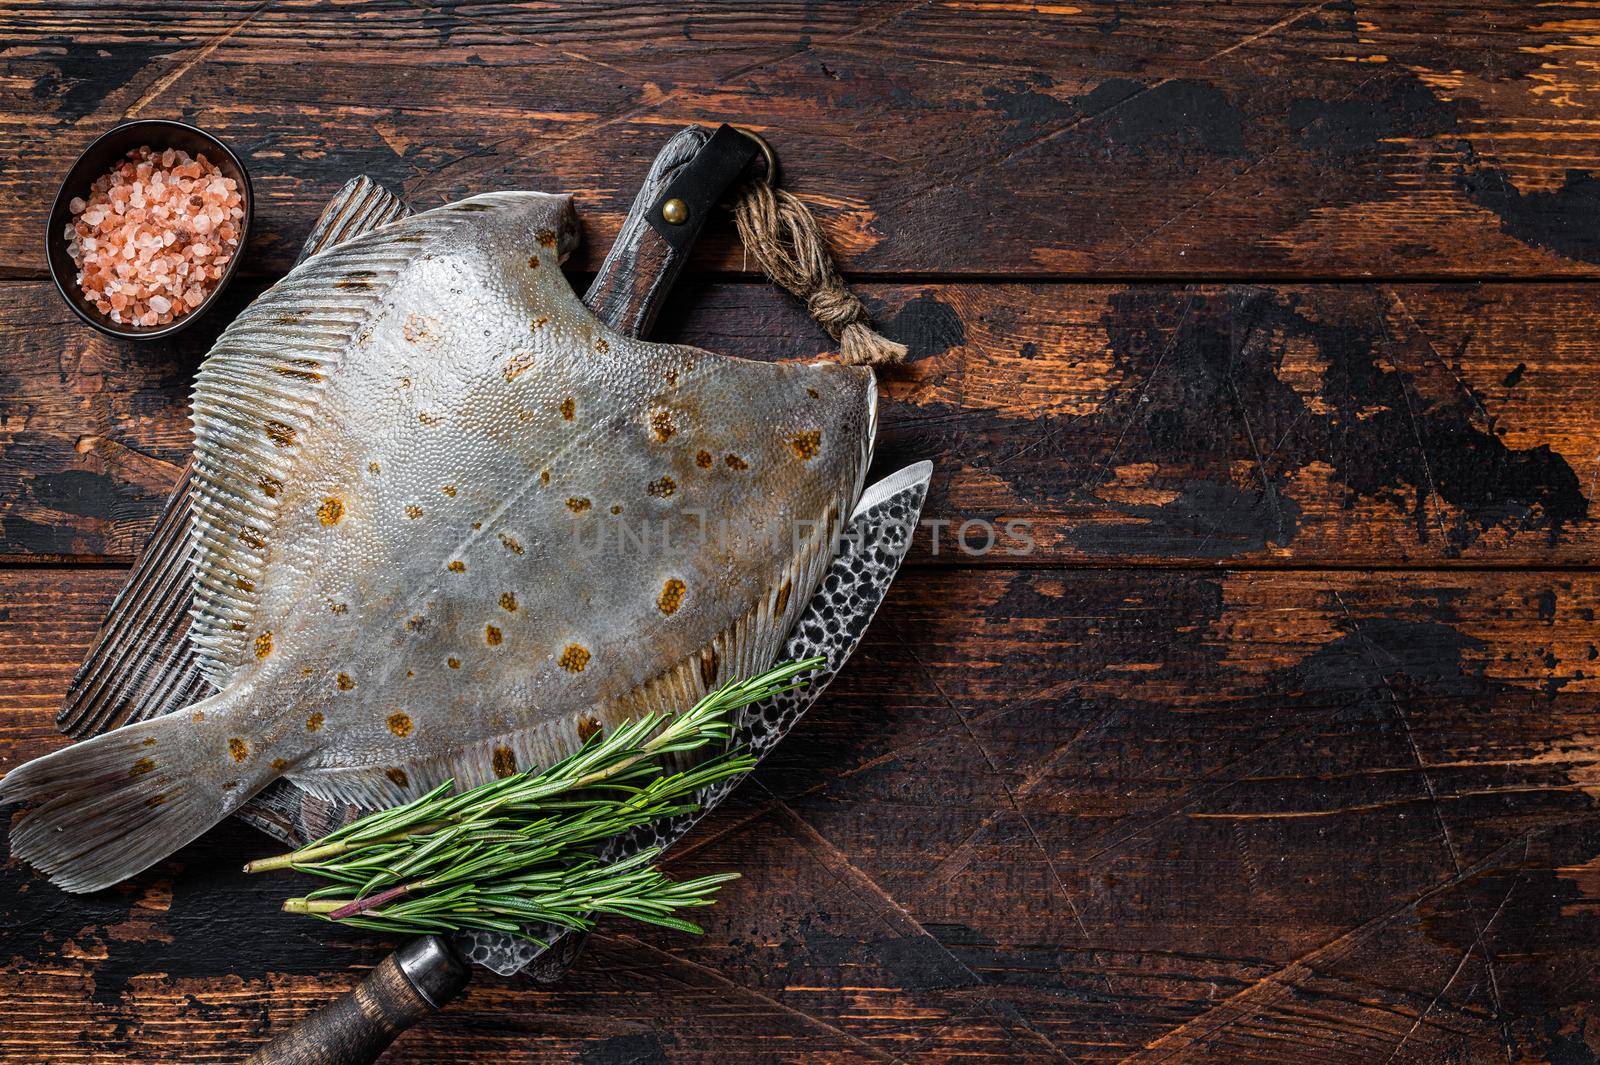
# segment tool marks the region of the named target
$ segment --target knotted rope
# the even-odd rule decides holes
[[[741,240],[769,278],[805,302],[808,312],[840,345],[840,362],[851,365],[881,365],[905,361],[907,346],[887,339],[871,327],[869,313],[858,297],[849,291],[840,277],[814,216],[799,198],[762,180],[747,184],[735,206],[735,219]]]

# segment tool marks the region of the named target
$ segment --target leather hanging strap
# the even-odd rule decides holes
[[[662,191],[646,215],[649,226],[680,254],[699,232],[714,204],[755,158],[758,149],[767,162],[765,178],[745,184],[733,209],[742,242],[770,279],[802,300],[811,316],[840,344],[839,360],[846,364],[872,366],[904,362],[908,348],[873,330],[867,309],[841,278],[814,215],[798,197],[776,187],[776,159],[764,141],[752,133],[723,124]]]

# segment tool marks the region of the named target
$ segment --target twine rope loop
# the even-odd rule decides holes
[[[799,198],[762,180],[746,184],[735,207],[735,220],[742,242],[770,279],[804,301],[809,314],[840,344],[840,361],[846,364],[873,366],[904,362],[907,346],[887,339],[872,328],[868,310],[839,275],[814,215]]]

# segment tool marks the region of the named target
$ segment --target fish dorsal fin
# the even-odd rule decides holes
[[[172,492],[159,521],[102,624],[95,644],[76,674],[56,719],[59,730],[76,739],[116,726],[160,716],[210,693],[188,636],[190,595],[189,562],[195,548],[191,533],[191,472],[187,468]],[[364,175],[349,181],[328,204],[303,246],[297,262],[413,213],[397,195]]]
[[[382,226],[408,217],[416,212],[397,195],[367,176],[361,175],[349,181],[324,210],[304,243],[296,265],[315,255],[368,233]]]
[[[294,473],[306,437],[316,426],[329,381],[359,333],[382,311],[397,280],[424,247],[484,209],[496,207],[509,193],[479,196],[407,219],[403,235],[387,226],[310,258],[270,289],[226,329],[206,357],[195,386],[192,418],[197,442],[193,466],[194,603],[190,636],[203,672],[212,684],[223,688],[240,663],[270,652],[270,637],[251,632],[283,489]],[[566,237],[576,233],[569,205],[564,199]]]

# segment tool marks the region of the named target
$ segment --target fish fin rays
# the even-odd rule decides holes
[[[88,892],[107,887],[146,869],[211,828],[277,776],[278,771],[259,756],[240,766],[232,788],[220,789],[219,774],[200,771],[192,759],[194,737],[188,715],[170,715],[120,728],[67,747],[14,769],[0,781],[0,802],[24,801],[34,803],[15,823],[9,838],[11,853],[47,874],[53,883],[70,892]],[[221,694],[198,705],[213,705],[228,698]]]
[[[297,464],[303,435],[314,426],[329,381],[352,337],[380,310],[385,295],[414,254],[410,246],[360,242],[316,255],[266,293],[220,337],[202,367],[194,391],[192,418],[197,441],[193,469],[194,605],[190,636],[205,677],[216,687],[224,687],[258,635],[251,630],[281,495]]]
[[[366,175],[361,175],[350,180],[325,207],[312,231],[302,246],[299,262],[392,222],[411,216],[415,211],[396,194]]]
[[[533,199],[552,204],[558,242],[576,240],[576,224],[568,198],[532,193],[504,192],[481,195],[392,223],[313,256],[264,293],[222,333],[203,363],[194,388],[192,418],[197,445],[193,464],[194,572],[195,596],[190,634],[203,673],[216,688],[225,687],[263,635],[253,628],[284,490],[298,472],[305,442],[319,426],[331,380],[365,328],[384,312],[397,281],[425,249],[483,211],[515,209]]]
[[[195,551],[191,522],[192,472],[187,469],[169,497],[166,509],[102,624],[95,644],[75,675],[56,719],[60,732],[77,739],[120,725],[159,717],[213,693],[188,634],[192,589],[190,561]],[[413,213],[398,196],[369,177],[352,178],[327,205],[302,248],[300,261]]]

